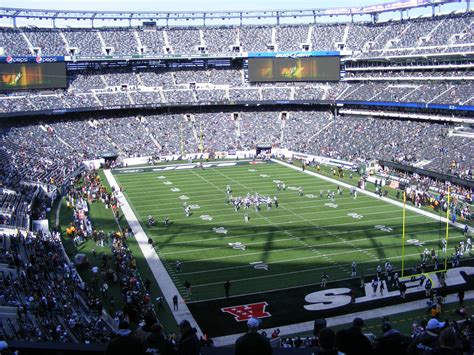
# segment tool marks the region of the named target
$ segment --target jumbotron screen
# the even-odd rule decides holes
[[[66,63],[13,63],[11,64],[0,64],[0,91],[6,91],[34,89],[44,89],[67,88]]]
[[[323,56],[319,57],[291,58],[248,58],[248,77],[250,82],[280,82],[284,81],[288,82],[323,81],[340,81],[340,58],[335,56]]]

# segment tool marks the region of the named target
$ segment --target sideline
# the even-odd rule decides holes
[[[314,172],[306,170],[302,171],[302,169],[291,164],[286,163],[276,159],[270,159],[274,162],[279,164],[290,168],[294,170],[299,171],[309,175],[317,177],[324,180],[350,189],[355,186],[346,183],[342,181],[336,180]],[[361,193],[374,198],[391,204],[399,207],[403,208],[403,204],[390,198],[385,197],[381,197],[375,193],[365,190],[356,187],[356,190]],[[417,208],[410,205],[406,204],[406,209],[424,216],[432,219],[446,223],[447,219],[443,217],[437,215]],[[462,230],[464,228],[463,224],[457,222],[453,223],[450,221],[448,221],[450,225],[454,226]]]
[[[171,279],[163,263],[157,254],[154,248],[150,247],[148,243],[148,239],[142,227],[138,221],[129,203],[123,195],[119,198],[122,203],[121,209],[131,229],[143,255],[158,284],[169,307],[173,310],[173,304],[172,297],[177,294],[180,300],[179,305],[179,310],[172,313],[178,324],[182,320],[188,320],[192,327],[196,328],[198,333],[203,334],[200,328],[180,294],[174,283]],[[110,170],[104,170],[104,173],[110,186],[115,188],[115,191],[120,191],[116,181]]]
[[[351,313],[332,317],[326,317],[327,327],[332,327],[352,323],[353,318],[360,317],[366,320],[381,318],[385,316],[427,308],[427,299],[424,298],[419,300],[388,306]],[[313,331],[314,327],[314,320],[311,321],[263,329],[267,334],[271,334],[275,328],[280,328],[280,336],[287,336],[300,333]],[[465,280],[461,274],[462,271],[472,275],[473,267],[460,267],[452,269],[448,269],[448,276],[446,280],[448,286],[453,286],[465,284]],[[315,298],[313,294],[307,295],[305,301],[314,303],[306,306],[314,311],[326,307],[322,302],[331,300],[334,296],[331,289],[316,291],[316,294],[326,291],[327,298],[320,294]],[[244,333],[240,333],[216,338],[212,338],[217,346],[229,345],[234,344],[238,337]],[[424,292],[424,289],[418,287],[418,280],[411,282],[409,276],[402,279],[407,281],[407,294],[420,293]],[[365,282],[365,296],[356,298],[356,302],[369,302],[373,300],[371,282]],[[376,296],[375,299],[399,297],[398,291],[389,291],[382,296]],[[453,303],[458,301],[457,294],[448,294],[444,303]],[[470,290],[465,293],[465,300],[469,300],[474,299],[474,291]],[[433,289],[439,288],[440,285],[438,280],[433,280]],[[315,319],[319,317],[315,313]]]

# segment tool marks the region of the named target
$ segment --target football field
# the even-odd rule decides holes
[[[125,191],[125,195],[148,236],[152,238],[155,248],[183,297],[192,302],[224,298],[224,282],[230,280],[232,296],[253,294],[320,283],[323,272],[327,273],[330,282],[351,278],[351,262],[356,261],[358,275],[374,276],[376,266],[389,260],[397,270],[401,267],[402,253],[402,208],[359,193],[355,199],[347,188],[342,188],[342,194],[337,193],[337,185],[274,163],[250,164],[246,162],[235,162],[202,169],[181,166],[123,173],[115,172],[118,181]],[[443,257],[440,241],[446,236],[446,225],[411,211],[406,210],[406,223],[405,268],[421,264],[421,254],[425,248],[434,249]],[[253,205],[247,210],[242,207],[237,213],[231,204],[227,204],[226,185],[231,185],[233,197],[259,194],[278,198],[279,206],[268,209],[264,203],[258,213]],[[452,246],[464,238],[460,232],[451,227],[448,254],[452,253]],[[184,282],[189,281],[192,286],[192,298],[186,297]],[[149,214],[156,218],[156,224],[150,228],[147,223]],[[191,215],[186,218],[183,206],[184,201],[191,209]],[[286,190],[277,191],[277,182],[286,184]],[[334,201],[327,197],[328,190],[336,193]],[[181,261],[181,271],[176,271],[175,260]],[[171,223],[168,227],[164,223],[165,216],[169,217]],[[249,224],[244,221],[244,214],[249,215]],[[300,186],[305,191],[302,197],[298,192]]]

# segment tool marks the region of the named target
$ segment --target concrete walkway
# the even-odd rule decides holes
[[[120,191],[119,186],[110,170],[103,170],[109,184],[114,187],[118,198],[122,205],[121,208],[125,218],[133,232],[141,251],[151,270],[171,310],[173,310],[173,303],[172,299],[174,295],[178,295],[179,301],[179,310],[173,311],[173,315],[178,323],[182,320],[186,319],[190,321],[191,325],[197,329],[199,335],[203,333],[193,317],[189,309],[180,294],[174,283],[171,279],[163,263],[157,254],[154,248],[148,244],[148,238],[128,202]]]

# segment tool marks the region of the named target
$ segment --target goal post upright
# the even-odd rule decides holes
[[[404,277],[405,267],[405,229],[406,209],[406,191],[404,191],[403,194],[403,200],[402,219],[402,264],[401,275],[402,279]]]
[[[446,249],[444,267],[444,271],[448,270],[447,269],[448,252],[447,248],[448,248],[449,226],[450,208],[450,186],[448,186],[447,198],[447,202],[446,221],[446,230],[445,241]]]

